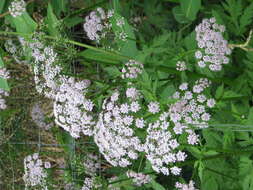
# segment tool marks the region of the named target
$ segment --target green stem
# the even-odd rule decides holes
[[[122,59],[123,60],[127,60],[131,59],[131,57],[125,56],[111,51],[107,51],[103,49],[99,48],[89,45],[81,43],[76,41],[65,39],[59,39],[55,37],[46,35],[44,37],[47,39],[55,40],[56,41],[60,41],[66,43],[72,44],[78,46],[93,50],[98,52],[113,56],[116,56]],[[30,37],[32,35],[30,34],[22,33],[18,32],[14,32],[0,31],[0,35],[13,35],[26,37]]]

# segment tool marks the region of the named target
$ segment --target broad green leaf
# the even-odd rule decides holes
[[[187,18],[192,21],[196,19],[196,16],[201,7],[201,0],[180,0],[180,3],[181,9],[186,18]]]
[[[189,35],[184,38],[184,43],[187,49],[187,50],[191,51],[189,50],[197,49],[196,36],[195,30],[194,32],[190,33]]]
[[[215,10],[212,10],[212,14],[214,18],[215,16],[215,18],[217,22],[217,23],[225,25],[224,24],[224,22],[220,14],[221,13]]]
[[[67,10],[68,0],[52,0],[54,1],[50,1],[53,9],[56,15],[59,17],[61,12],[67,12]]]
[[[55,37],[58,36],[59,38],[60,34],[59,31],[58,32],[59,22],[56,17],[53,11],[51,4],[49,2],[47,12],[47,17],[46,21],[48,28],[49,33],[50,35]]]
[[[153,179],[151,181],[151,185],[154,190],[165,190],[165,189],[162,185],[158,183]]]
[[[220,99],[222,97],[224,90],[224,84],[223,84],[219,86],[216,91],[215,96],[216,99]]]
[[[121,75],[122,74],[116,66],[112,66],[110,67],[105,67],[104,70],[111,76],[116,78],[117,77]]]
[[[15,25],[17,32],[24,33],[32,33],[36,30],[37,26],[37,24],[30,16],[26,11],[25,13],[24,13],[20,16],[14,17],[16,18],[12,17],[11,18],[11,19]]]
[[[126,19],[116,12],[115,12],[113,16],[110,19],[110,21],[112,25],[112,29],[116,36],[117,36],[115,40],[122,55],[133,57],[137,55],[138,53],[138,51],[136,45],[136,38],[133,29],[128,23]],[[126,35],[126,38],[124,40],[120,39],[120,37],[118,36],[123,35],[121,34]],[[121,26],[120,27],[118,23],[119,21],[123,22],[123,25]]]
[[[5,5],[6,0],[1,0],[0,3],[0,15],[2,13]]]
[[[172,11],[173,14],[177,22],[184,24],[182,23],[188,23],[189,21],[185,16],[180,7],[181,6],[177,6],[173,8]]]
[[[73,16],[75,17],[72,17],[64,19],[64,23],[68,29],[69,28],[76,26],[78,24],[82,23],[83,22],[83,18],[82,18],[78,16]]]
[[[114,57],[113,55],[100,52],[95,51],[95,50],[88,49],[86,50],[85,50],[79,53],[78,55],[81,56],[86,59],[91,60],[97,61],[99,62],[111,64],[113,65],[118,64],[123,61],[126,61],[124,60],[120,57],[116,55]]]
[[[210,175],[206,175],[206,174],[203,176],[203,180],[201,184],[201,189],[206,190],[218,190],[218,184],[215,178],[215,176],[214,178],[210,172],[205,172],[203,173],[208,173]]]
[[[233,91],[229,90],[227,91],[225,91],[223,95],[222,99],[227,99],[240,98],[245,97],[245,95],[239,94]]]

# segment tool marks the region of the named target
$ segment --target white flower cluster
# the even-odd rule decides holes
[[[195,184],[192,180],[188,183],[190,184],[184,184],[177,182],[175,186],[178,190],[199,190],[195,188],[194,185]]]
[[[26,11],[26,4],[24,0],[16,0],[12,1],[8,9],[9,9],[9,11],[11,15],[11,16],[15,17],[20,16]]]
[[[123,17],[119,17],[116,21],[116,25],[122,30],[120,31],[118,30],[115,34],[117,39],[124,41],[126,41],[126,40],[128,36],[125,32],[123,26],[124,28],[125,22]]]
[[[81,190],[89,190],[100,189],[102,185],[97,182],[95,177],[86,177],[84,181],[84,183]]]
[[[56,92],[58,91],[60,78],[61,78],[60,73],[62,69],[60,66],[56,65],[57,57],[57,53],[55,53],[53,47],[49,46],[46,46],[36,38],[32,38],[32,42],[28,42],[22,38],[20,38],[20,43],[25,47],[29,47],[27,48],[31,49],[31,54],[34,60],[33,70],[34,74],[34,80],[36,85],[36,89],[40,94],[44,94],[47,98],[54,99],[55,97]],[[39,33],[38,33],[37,35],[43,35]]]
[[[55,122],[60,126],[70,133],[72,137],[79,139],[81,131],[85,135],[89,135],[89,136],[93,135],[93,127],[95,124],[92,117],[91,113],[93,108],[93,104],[91,100],[85,98],[85,93],[87,92],[87,88],[90,84],[90,80],[84,80],[79,82],[75,82],[75,79],[72,77],[68,78],[62,78],[62,83],[57,92],[54,103],[54,110]]]
[[[4,98],[4,97],[9,96],[9,92],[5,90],[0,88],[0,109],[4,110],[5,109],[7,108],[6,101]],[[9,72],[6,68],[2,67],[1,69],[0,67],[0,78],[2,78],[6,80],[10,78]]]
[[[86,177],[84,181],[84,183],[81,190],[92,190],[92,189],[94,185],[94,179],[89,177]]]
[[[127,171],[126,175],[128,176],[126,177],[132,178],[133,181],[136,186],[141,186],[150,182],[152,178],[148,175],[146,175],[142,173],[137,173],[133,171]]]
[[[161,172],[165,175],[169,175],[170,172],[175,175],[179,175],[181,171],[181,168],[175,167],[177,166],[170,167],[170,171],[167,165],[171,165],[176,162],[180,162],[185,160],[186,156],[184,152],[175,150],[178,148],[179,144],[177,140],[169,130],[169,125],[171,124],[167,121],[169,117],[169,113],[165,112],[163,113],[162,113],[157,121],[153,123],[150,123],[147,130],[147,135],[145,145],[144,144],[147,159],[149,160],[154,170],[159,173]]]
[[[18,46],[14,41],[15,40],[9,39],[7,40],[6,41],[4,45],[6,50],[6,51],[10,53],[11,57],[12,56],[16,63],[23,64],[27,64],[27,61],[23,59],[24,57],[24,53],[23,49]]]
[[[52,122],[48,122],[46,119],[46,117],[43,109],[42,108],[40,103],[35,103],[32,108],[31,113],[31,115],[32,119],[37,126],[43,129],[48,130],[53,126],[53,123]]]
[[[101,163],[98,162],[98,156],[93,154],[88,154],[85,159],[84,163],[83,163],[85,170],[85,172],[86,174],[94,176],[96,173],[101,167]]]
[[[99,150],[104,156],[107,161],[114,166],[126,167],[131,164],[131,160],[134,160],[138,158],[138,152],[143,149],[139,138],[134,135],[134,131],[131,126],[132,126],[138,121],[135,117],[134,114],[140,110],[140,106],[138,102],[134,97],[136,97],[137,90],[131,89],[132,93],[126,93],[127,98],[126,99],[130,102],[123,103],[119,103],[119,92],[115,91],[110,98],[105,100],[102,107],[103,111],[100,113],[98,122],[95,128],[94,135],[94,139],[99,148]]]
[[[31,187],[37,186],[41,186],[42,188],[42,190],[47,190],[48,188],[46,183],[47,173],[45,170],[46,167],[46,169],[51,168],[51,164],[48,162],[44,162],[40,159],[39,158],[39,154],[37,153],[32,154],[34,155],[30,155],[24,158],[24,167],[25,173],[23,177],[23,179],[25,183],[26,188],[26,190],[28,186],[33,186]]]
[[[215,104],[215,99],[209,99],[201,92],[210,85],[210,81],[204,78],[200,78],[202,79],[197,80],[191,90],[188,83],[182,83],[179,87],[179,91],[174,92],[173,98],[178,99],[177,103],[172,104],[169,109],[170,119],[174,124],[174,129],[175,134],[182,134],[185,130],[189,134],[188,139],[189,144],[198,144],[198,137],[188,126],[192,125],[201,128],[208,127],[207,122],[210,120],[211,116],[210,114],[206,112],[206,107],[212,108]]]
[[[107,32],[107,30],[111,28],[111,23],[110,25],[107,21],[107,19],[113,16],[113,11],[108,11],[108,13],[107,13],[100,7],[93,11],[87,16],[86,16],[84,25],[83,26],[86,33],[89,39],[92,40],[99,42],[101,38],[103,38],[106,36]]]
[[[141,74],[143,70],[144,67],[143,64],[134,60],[129,60],[124,66],[121,72],[122,72],[121,78],[122,77],[124,79],[126,78],[133,79],[137,78],[139,74]]]
[[[186,64],[185,61],[178,61],[176,65],[176,70],[180,71],[184,71],[187,70]]]
[[[198,66],[202,68],[206,67],[208,65],[209,69],[213,71],[219,71],[222,69],[222,65],[224,64],[228,64],[229,63],[229,59],[227,56],[231,54],[231,50],[228,46],[228,41],[223,38],[222,34],[225,30],[225,26],[217,24],[215,18],[211,18],[209,19],[205,19],[195,28],[196,34],[196,39],[198,44],[199,50],[195,52],[195,56],[198,60]]]

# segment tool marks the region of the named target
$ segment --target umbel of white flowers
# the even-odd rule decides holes
[[[228,46],[228,41],[223,38],[222,34],[225,30],[225,26],[217,24],[215,18],[211,18],[209,19],[205,19],[195,28],[196,34],[196,38],[198,46],[200,49],[195,52],[195,56],[198,60],[198,66],[202,68],[208,66],[210,70],[215,71],[219,71],[222,69],[222,65],[224,64],[228,64],[229,60],[228,55],[232,54],[231,53],[231,49]]]
[[[15,1],[11,2],[10,6],[8,8],[11,15],[11,16],[15,17],[20,16],[26,11],[26,4],[24,0],[13,0]]]

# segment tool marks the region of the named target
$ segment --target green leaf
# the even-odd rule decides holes
[[[225,91],[223,95],[222,99],[227,99],[240,98],[245,97],[245,95],[239,94],[233,91],[229,90],[227,91]]]
[[[187,49],[187,50],[191,51],[189,50],[197,49],[196,36],[195,30],[194,32],[190,33],[189,35],[184,38],[184,43]]]
[[[251,3],[250,6],[247,6],[244,11],[241,17],[240,18],[240,22],[239,20],[240,26],[240,34],[243,34],[246,30],[247,28],[246,27],[252,23],[253,13],[253,3]]]
[[[59,24],[59,22],[54,13],[52,7],[50,3],[48,5],[47,13],[47,17],[46,22],[48,26],[48,30],[50,35],[56,37],[56,36],[60,36],[60,34],[58,30]]]
[[[172,11],[173,14],[177,22],[184,24],[182,23],[188,23],[189,21],[185,16],[180,7],[181,6],[177,6],[173,8]]]
[[[3,78],[0,78],[0,88],[5,90],[8,91],[10,90],[7,80]],[[2,59],[0,55],[0,68],[4,67],[4,64]]]
[[[79,53],[78,55],[81,56],[86,59],[91,60],[92,60],[104,63],[112,64],[115,65],[113,64],[118,64],[123,61],[122,58],[116,55],[114,57],[113,55],[100,52],[95,51],[90,49],[86,49],[88,50],[85,50]]]
[[[153,179],[151,181],[151,185],[154,190],[165,190],[165,189],[162,185],[158,183]]]
[[[226,3],[222,3],[223,6],[225,10],[229,13],[231,21],[232,21],[236,28],[238,28],[238,19],[241,14],[242,14],[242,4],[241,0],[226,0]]]
[[[83,18],[82,18],[78,16],[73,16],[75,17],[72,17],[64,19],[64,23],[68,29],[69,28],[76,26],[78,24],[82,23],[83,22]]]
[[[60,16],[60,13],[63,12],[67,12],[67,10],[68,0],[52,0],[54,1],[50,1],[52,5],[52,7],[57,16]]]
[[[15,25],[17,32],[24,33],[32,33],[36,30],[37,26],[37,24],[30,16],[26,11],[25,13],[24,13],[20,16],[15,17],[15,18],[11,16],[10,15],[11,19]]]
[[[223,84],[219,86],[216,91],[215,96],[216,99],[220,99],[222,97],[224,90],[224,84]]]
[[[104,70],[108,72],[107,73],[111,76],[116,78],[117,77],[121,75],[122,74],[118,69],[116,66],[113,66],[109,67],[105,67]]]
[[[124,34],[127,36],[125,40],[119,39],[118,37],[115,39],[118,46],[119,50],[121,53],[121,54],[126,56],[133,57],[137,55],[138,53],[138,51],[136,45],[136,38],[133,29],[128,23],[126,19],[116,12],[115,12],[113,16],[110,19],[110,21],[112,25],[112,29],[116,36],[119,36],[120,34]],[[122,20],[124,24],[121,26],[117,25],[117,24],[119,20]]]
[[[0,3],[0,15],[3,11],[6,0],[1,0]]]
[[[218,184],[215,178],[215,177],[212,176],[211,173],[210,174],[209,173],[209,172],[205,172],[203,173],[208,173],[209,174],[210,175],[207,175],[205,174],[203,178],[203,182],[201,184],[201,189],[210,190],[218,190]]]
[[[182,12],[184,13],[185,17],[192,21],[196,19],[196,16],[201,7],[201,0],[180,0],[180,4]]]

